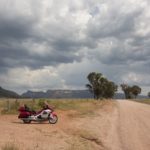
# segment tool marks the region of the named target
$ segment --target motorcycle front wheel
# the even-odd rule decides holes
[[[57,115],[53,115],[53,118],[49,117],[49,123],[51,124],[55,124],[58,120],[58,119]]]

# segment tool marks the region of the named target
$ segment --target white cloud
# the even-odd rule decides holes
[[[64,87],[64,82],[59,76],[56,70],[52,67],[44,67],[43,69],[33,70],[31,70],[27,68],[17,68],[9,70],[9,71],[7,74],[0,76],[0,80],[3,81],[2,86],[3,86],[9,89],[17,89],[20,93],[23,92],[24,89],[37,90],[46,90],[50,88],[53,89],[57,88],[61,88]]]
[[[124,83],[129,83],[127,84],[133,83],[131,84],[136,83],[140,83],[141,81],[141,76],[138,75],[132,72],[128,73],[128,74],[123,76],[122,79]]]

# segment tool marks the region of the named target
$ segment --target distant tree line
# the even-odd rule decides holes
[[[89,82],[86,86],[88,89],[93,95],[94,99],[111,98],[113,98],[115,94],[116,90],[117,92],[118,87],[114,82],[110,81],[100,73],[92,72],[88,74],[87,78]],[[123,93],[124,91],[125,97],[126,99],[130,99],[135,98],[141,93],[142,89],[138,86],[136,85],[130,86],[126,84],[122,84],[119,86],[121,86]],[[148,94],[149,98],[150,96],[150,91]]]

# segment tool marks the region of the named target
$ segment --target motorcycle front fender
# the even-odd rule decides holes
[[[54,116],[54,115],[58,115],[54,112],[50,113]]]

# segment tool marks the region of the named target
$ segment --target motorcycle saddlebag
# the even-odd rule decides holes
[[[28,118],[30,115],[30,113],[28,112],[21,112],[18,117],[19,118]]]

